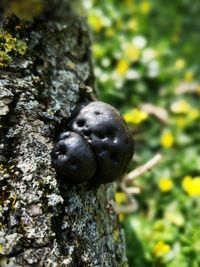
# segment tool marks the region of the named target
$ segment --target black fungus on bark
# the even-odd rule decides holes
[[[128,127],[118,111],[112,106],[102,102],[96,101],[97,102],[92,102],[80,108],[70,123],[71,130],[78,133],[85,138],[90,146],[94,152],[96,160],[96,171],[92,179],[93,182],[98,184],[111,182],[122,177],[133,155],[134,151],[134,143],[132,135]]]
[[[95,172],[96,168],[96,162],[94,154],[92,150],[87,142],[80,134],[73,132],[68,131],[60,134],[58,138],[58,142],[54,146],[51,154],[53,167],[54,167],[57,174],[58,179],[61,183],[68,184],[75,184],[80,183],[92,178]]]

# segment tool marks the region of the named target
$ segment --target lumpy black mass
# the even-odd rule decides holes
[[[58,138],[58,142],[54,146],[51,154],[53,167],[55,168],[58,178],[62,182],[68,184],[74,184],[82,182],[86,180],[91,179],[95,172],[96,168],[96,160],[93,152],[86,140],[78,133],[74,132],[67,131],[62,133]]]
[[[75,132],[81,135],[88,143],[92,149],[95,155],[96,161],[96,170],[92,179],[96,183],[106,183],[121,178],[125,171],[133,155],[134,151],[134,143],[132,135],[130,131],[125,122],[118,111],[114,107],[102,102],[98,101],[96,102],[92,102],[82,107],[70,123],[70,129]]]

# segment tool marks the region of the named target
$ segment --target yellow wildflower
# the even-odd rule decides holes
[[[171,105],[171,111],[175,113],[180,113],[187,114],[190,110],[191,106],[190,105],[186,100],[182,99],[183,100],[179,100],[175,102]]]
[[[120,205],[121,204],[125,203],[127,200],[127,195],[123,192],[116,192],[115,195],[115,199],[116,203]]]
[[[191,82],[192,81],[194,77],[194,73],[190,71],[187,71],[184,76],[184,80],[188,82]]]
[[[196,177],[192,178],[191,176],[186,176],[183,178],[182,185],[183,189],[187,192],[188,195],[192,197],[199,196],[200,196],[200,177]]]
[[[173,134],[169,131],[165,131],[162,135],[161,138],[161,142],[160,140],[162,147],[167,148],[171,148],[173,146],[174,142],[174,138]]]
[[[154,247],[153,252],[156,257],[161,257],[168,253],[170,250],[170,246],[164,242],[163,241],[159,241]]]
[[[102,29],[104,25],[103,20],[100,16],[93,14],[92,14],[88,16],[88,22],[91,27],[94,31],[98,32]]]
[[[192,120],[194,120],[198,119],[200,114],[198,109],[192,108],[189,112],[188,114],[188,118]]]
[[[178,226],[183,226],[184,222],[184,218],[182,214],[177,212],[168,212],[165,214],[165,218],[171,222],[172,223]]]
[[[139,59],[140,55],[140,49],[139,49],[136,47],[132,45],[131,45],[127,47],[125,51],[125,56],[131,61],[137,61]]]
[[[131,19],[128,23],[127,28],[131,31],[137,31],[138,29],[138,21],[135,19]]]
[[[92,49],[93,53],[96,58],[100,58],[104,55],[104,51],[102,47],[103,46],[97,45],[99,44],[94,44],[92,47]]]
[[[112,37],[115,35],[115,32],[113,28],[109,27],[108,29],[107,27],[105,34],[107,35],[105,36]]]
[[[140,12],[145,15],[149,13],[151,10],[151,5],[149,1],[147,0],[143,0],[139,7],[140,8]]]
[[[182,118],[177,118],[175,121],[176,126],[179,128],[183,128],[187,125],[187,121],[186,118],[184,118],[180,117]]]
[[[173,187],[173,182],[170,178],[164,177],[162,177],[159,182],[159,188],[161,192],[167,192],[171,191],[171,190]]]
[[[145,112],[139,109],[136,108],[128,112],[124,115],[124,118],[127,123],[137,124],[141,124],[140,123],[148,118],[148,114]]]
[[[135,5],[134,0],[125,0],[125,5],[126,3],[129,7],[129,8],[134,6]]]
[[[117,29],[121,29],[123,25],[123,20],[122,22],[121,18],[118,18],[115,23],[116,23],[116,27]]]
[[[129,63],[128,61],[124,59],[120,59],[117,64],[116,68],[116,72],[121,76],[122,76],[126,73],[129,68]]]
[[[178,70],[182,70],[185,66],[186,65],[185,60],[180,58],[181,59],[177,59],[175,63],[175,68]]]

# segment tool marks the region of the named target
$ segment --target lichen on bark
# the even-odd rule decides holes
[[[89,32],[85,18],[77,16],[71,9],[67,0],[57,1],[43,1],[43,9],[39,17],[30,21],[23,21],[14,15],[7,17],[0,15],[2,30],[18,36],[27,42],[27,52],[23,55],[10,52],[11,61],[0,69],[0,266],[85,266],[98,267],[102,266],[117,267],[127,266],[123,236],[110,201],[113,197],[115,185],[104,185],[96,187],[91,187],[86,183],[74,186],[59,185],[51,164],[50,154],[56,134],[64,127],[74,107],[80,102],[89,97],[87,90],[88,86],[94,88],[94,81],[92,71]],[[16,28],[21,25],[20,32],[16,33]]]

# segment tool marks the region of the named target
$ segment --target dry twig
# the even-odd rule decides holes
[[[168,112],[163,108],[155,106],[149,103],[145,103],[147,104],[141,104],[141,106],[140,106],[142,110],[149,114],[152,114],[153,115],[161,121],[161,122],[166,123],[167,123],[169,119]]]
[[[175,91],[178,95],[186,93],[193,93],[197,92],[198,87],[199,89],[200,84],[196,82],[191,83],[187,83],[185,82],[183,83],[182,83],[178,86],[177,87]]]
[[[130,184],[136,177],[140,176],[157,164],[161,159],[161,154],[158,154],[156,155],[150,160],[146,163],[144,165],[140,166],[126,175],[124,179],[125,183],[126,183]]]

